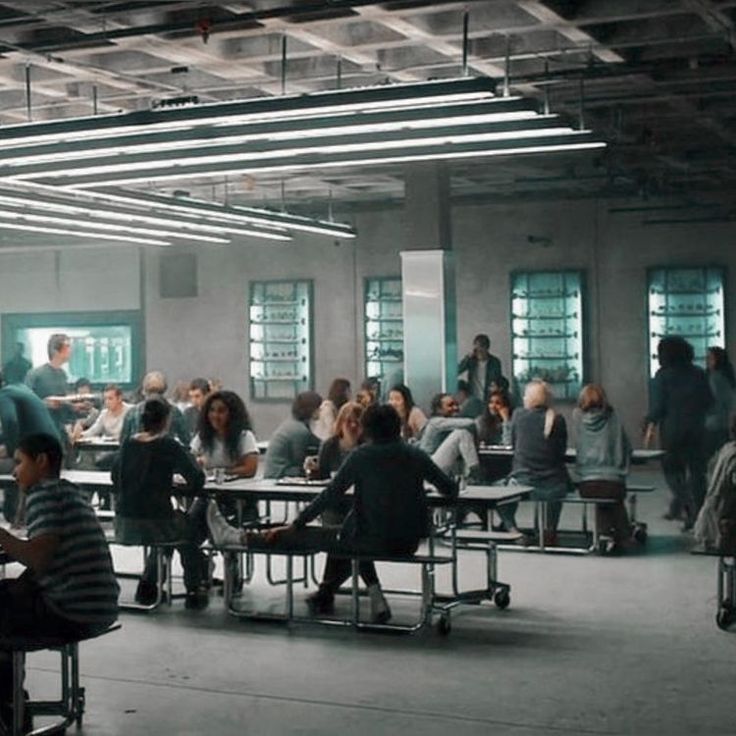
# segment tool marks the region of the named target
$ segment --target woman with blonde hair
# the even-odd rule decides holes
[[[631,451],[631,445],[624,429],[608,400],[603,387],[597,384],[587,384],[580,392],[578,406],[573,414],[573,431],[576,441],[576,474],[579,478],[578,489],[581,497],[608,499],[611,504],[597,504],[595,510],[597,527],[600,533],[610,537],[611,542],[605,550],[609,552],[618,551],[631,543],[631,529],[624,503]]]
[[[532,381],[525,387],[523,407],[514,412],[511,423],[511,440],[514,451],[511,477],[520,483],[533,486],[532,499],[546,502],[547,514],[544,536],[545,544],[554,545],[557,541],[556,532],[562,506],[561,500],[570,490],[570,482],[565,463],[567,440],[567,428],[564,418],[552,409],[553,395],[549,385],[542,381]]]
[[[344,378],[335,378],[332,382],[329,389],[327,397],[320,405],[318,419],[313,423],[312,431],[320,440],[325,441],[332,435],[335,422],[339,411],[344,404],[350,400],[350,395],[351,385],[349,380]]]

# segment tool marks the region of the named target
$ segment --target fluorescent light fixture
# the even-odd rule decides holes
[[[117,236],[101,233],[95,233],[76,230],[69,228],[59,228],[36,225],[31,223],[27,223],[22,222],[8,222],[0,224],[0,232],[4,230],[11,230],[26,231],[47,234],[70,236],[76,238],[85,238],[97,240],[133,243],[141,245],[170,246],[169,242],[156,239],[147,239],[121,235]],[[58,250],[60,246],[56,246],[53,250]]]

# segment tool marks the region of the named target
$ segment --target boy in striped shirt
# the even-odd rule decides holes
[[[19,578],[0,580],[0,636],[55,637],[74,639],[86,638],[102,631],[116,620],[119,589],[104,534],[87,500],[76,486],[59,478],[63,451],[57,438],[36,433],[21,440],[16,447],[14,475],[20,491],[26,495],[26,512],[28,539],[21,539],[0,528],[0,546],[7,556],[27,567]],[[9,653],[0,651],[0,721],[8,717],[7,705],[12,699],[12,669]]]

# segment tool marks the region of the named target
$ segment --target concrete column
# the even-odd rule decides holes
[[[451,250],[451,215],[449,174],[443,162],[430,162],[413,163],[405,168],[405,207],[407,227],[406,249],[415,250],[425,250],[434,249]]]

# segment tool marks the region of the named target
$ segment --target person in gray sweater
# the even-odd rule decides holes
[[[317,393],[309,391],[298,394],[294,400],[291,410],[293,416],[280,424],[270,439],[264,462],[263,478],[278,478],[304,475],[304,462],[307,456],[317,455],[321,441],[312,432],[308,423],[317,417],[322,400],[321,396]]]
[[[573,414],[573,434],[576,439],[576,474],[579,480],[577,489],[583,498],[600,498],[612,500],[612,504],[597,504],[595,510],[597,527],[600,533],[611,537],[612,543],[606,551],[612,552],[623,549],[631,543],[631,527],[624,503],[626,492],[626,478],[629,470],[631,446],[625,431],[618,417],[608,402],[604,389],[598,384],[587,384],[581,391],[578,401],[578,407]]]

